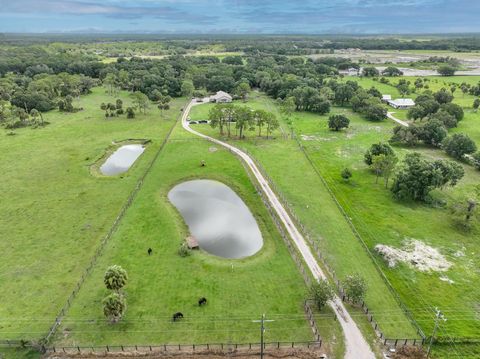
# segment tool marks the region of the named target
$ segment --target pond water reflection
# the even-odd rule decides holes
[[[145,150],[144,146],[139,144],[131,144],[122,146],[115,151],[104,163],[100,168],[101,174],[109,176],[120,174],[126,172],[133,164],[137,159]]]
[[[168,198],[178,210],[189,227],[191,233],[197,240],[201,248],[210,253],[220,257],[237,259],[253,255],[261,249],[263,242],[261,233],[255,219],[249,209],[238,195],[227,186],[217,181],[209,180],[192,180],[176,185],[168,194]]]

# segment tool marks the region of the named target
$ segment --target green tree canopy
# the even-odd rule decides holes
[[[327,280],[322,280],[316,281],[310,286],[309,291],[309,299],[313,301],[318,310],[322,310],[329,300],[332,300],[334,296],[334,291],[332,287]]]
[[[341,114],[336,114],[338,115],[331,115],[329,118],[328,122],[328,126],[331,130],[338,131],[342,129],[343,128],[348,128],[350,121],[346,116]]]
[[[125,313],[126,309],[126,301],[125,297],[115,292],[107,296],[103,301],[103,311],[105,316],[111,323],[115,323],[121,320]]]
[[[128,278],[127,272],[119,265],[114,265],[109,267],[108,267],[105,273],[104,278],[104,283],[107,289],[113,290],[118,292],[122,288],[126,285]]]
[[[347,275],[342,284],[346,295],[352,302],[357,304],[363,301],[366,294],[367,289],[367,285],[365,280],[362,276],[356,273],[355,274]]]
[[[468,135],[460,133],[456,133],[449,137],[448,137],[443,141],[442,146],[447,153],[451,156],[457,159],[463,159],[464,155],[473,153],[478,149],[475,143]]]

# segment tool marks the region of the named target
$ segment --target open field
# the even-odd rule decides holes
[[[102,238],[108,230],[139,176],[144,171],[168,130],[173,125],[172,114],[176,113],[184,101],[180,99],[172,103],[172,109],[165,120],[157,111],[151,110],[147,116],[139,115],[133,120],[128,120],[124,117],[105,120],[99,107],[101,102],[112,101],[112,97],[105,95],[103,88],[96,88],[92,94],[82,98],[77,104],[85,109],[74,114],[63,114],[55,111],[45,114],[45,119],[51,123],[44,128],[15,130],[15,136],[5,136],[6,130],[1,133],[0,149],[3,154],[2,169],[3,176],[0,186],[2,192],[0,230],[9,240],[0,242],[0,251],[10,254],[4,257],[0,265],[0,273],[2,283],[0,317],[0,339],[18,338],[35,339],[44,335],[82,273]],[[101,157],[114,140],[123,140],[129,138],[149,138],[152,142],[134,166],[126,174],[113,178],[92,177],[89,167]],[[117,97],[121,97],[127,105],[130,101],[124,92]]]
[[[444,337],[478,337],[478,288],[475,284],[478,280],[478,259],[476,255],[476,239],[479,234],[478,226],[468,233],[457,230],[447,208],[432,208],[423,204],[400,203],[393,200],[389,191],[380,183],[376,186],[374,177],[363,162],[363,154],[372,143],[389,140],[394,123],[389,122],[371,123],[345,109],[333,108],[332,113],[346,113],[351,120],[351,126],[347,131],[337,133],[329,131],[326,124],[327,116],[304,113],[295,113],[295,129],[315,166],[323,175],[371,250],[379,243],[400,247],[405,239],[418,239],[438,249],[454,264],[447,273],[421,273],[404,264],[390,269],[379,255],[375,255],[375,259],[403,300],[413,312],[417,321],[428,335],[431,331],[433,323],[432,307],[438,306],[451,318],[439,334]],[[311,232],[324,238],[320,243],[330,263],[341,277],[355,269],[368,277],[371,296],[367,296],[367,303],[372,310],[385,315],[378,320],[383,330],[389,332],[389,322],[392,326],[391,332],[401,332],[398,319],[400,315],[394,302],[388,303],[387,291],[374,269],[371,261],[354,237],[348,238],[349,229],[342,225],[343,218],[339,218],[326,195],[322,195],[321,182],[315,183],[311,171],[294,143],[283,140],[259,140],[250,134],[250,140],[242,142],[236,141],[235,145],[247,148],[262,164],[291,204],[297,214]],[[436,192],[435,196],[449,202],[463,199],[472,194],[480,174],[471,167],[465,165],[466,175],[457,187]],[[423,148],[415,148],[429,158],[446,158],[442,151]],[[339,172],[346,167],[353,169],[354,175],[351,183],[342,182]],[[271,110],[276,105],[267,98],[261,97],[250,102],[255,108],[260,102]],[[196,125],[212,135],[217,132],[204,125]],[[395,148],[401,157],[408,149]],[[468,124],[472,120],[467,117],[462,123]],[[383,303],[376,302],[377,297],[384,299]],[[472,123],[471,128],[477,128],[478,124]],[[289,175],[284,175],[286,167]]]

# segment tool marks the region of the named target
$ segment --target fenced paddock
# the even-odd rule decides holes
[[[272,179],[268,175],[263,167],[247,149],[241,149],[250,156],[262,174],[278,197],[282,204],[287,210],[304,237],[311,248],[314,254],[333,281],[338,292],[343,302],[352,303],[352,301],[347,297],[339,279],[337,277],[334,269],[328,263],[326,259],[322,254],[317,243],[313,238],[295,213],[292,207],[288,202],[283,194]],[[387,286],[393,293],[395,298],[401,309],[416,330],[418,337],[405,339],[401,338],[390,339],[386,338],[374,316],[367,306],[365,302],[362,302],[360,307],[366,318],[371,325],[377,336],[382,342],[386,346],[394,347],[406,345],[423,345],[426,340],[426,336],[413,318],[410,312],[379,268],[375,260],[374,262],[376,267],[381,273],[382,279],[387,280]],[[273,218],[298,268],[302,274],[307,285],[311,284],[312,276],[308,273],[306,273],[305,266],[302,260],[286,235],[274,212],[272,210],[268,201],[265,197],[262,190],[257,186],[253,176],[250,176],[265,204]],[[354,232],[355,236],[359,237],[359,234],[329,188],[322,176],[316,171],[329,191],[330,194],[346,219]],[[314,166],[300,142],[296,139],[300,147],[310,164]],[[371,254],[362,238],[360,240],[371,256]]]

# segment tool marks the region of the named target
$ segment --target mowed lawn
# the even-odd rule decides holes
[[[147,115],[139,115],[134,119],[128,119],[124,116],[105,119],[99,104],[103,102],[115,102],[115,98],[122,98],[125,107],[131,103],[126,92],[114,97],[106,95],[103,88],[94,88],[92,94],[83,97],[74,104],[85,109],[73,114],[65,114],[54,111],[44,114],[45,120],[51,122],[47,127],[36,129],[27,128],[15,130],[15,135],[7,136],[7,130],[0,130],[1,173],[0,190],[2,197],[0,204],[0,251],[3,255],[0,264],[0,339],[38,339],[46,333],[89,262],[98,245],[109,229],[136,182],[149,164],[185,102],[182,98],[172,102],[172,109],[161,116],[160,111],[152,106]],[[90,166],[103,156],[106,150],[112,146],[112,142],[133,138],[151,140],[145,151],[127,174],[113,178],[91,176]]]
[[[321,181],[294,140],[284,140],[281,134],[291,132],[282,121],[282,128],[277,131],[276,139],[259,139],[256,132],[248,132],[245,140],[231,140],[234,145],[247,150],[259,161],[302,222],[316,239],[323,254],[342,280],[346,275],[356,272],[361,273],[366,279],[369,286],[366,301],[387,337],[413,338],[417,336],[415,331],[410,323],[403,314],[361,244],[354,236],[346,221],[338,209]],[[276,114],[280,120],[280,116],[274,102],[265,96],[254,93],[246,104],[254,108],[263,108]],[[191,114],[192,120],[204,119],[210,105],[201,105],[193,108]],[[208,125],[192,125],[198,130],[213,136],[219,136],[218,129],[213,129]],[[293,115],[296,126],[303,121],[304,114],[297,113]],[[363,325],[364,315],[354,311],[354,317]],[[312,119],[319,118],[315,115],[310,115]]]
[[[62,324],[54,341],[54,345],[120,345],[178,343],[246,343],[259,341],[259,323],[252,322],[264,313],[275,322],[268,322],[266,341],[308,341],[314,339],[303,310],[306,287],[269,214],[239,160],[230,153],[188,133],[178,124],[170,140],[155,163],[136,199],[127,212],[118,230],[107,245],[93,272],[84,285]],[[260,252],[249,258],[238,260],[221,259],[200,250],[187,257],[180,257],[176,251],[188,234],[188,228],[167,197],[169,190],[176,184],[194,178],[215,179],[228,185],[243,199],[254,215],[262,232],[264,245]],[[103,276],[106,268],[113,264],[122,265],[129,274],[129,282],[125,288],[128,304],[126,315],[119,324],[110,325],[102,314],[102,300],[108,293],[103,284]],[[335,329],[338,335],[338,326],[327,310],[321,325],[327,336]],[[183,313],[185,319],[172,323],[172,314],[179,311]],[[209,303],[199,308],[197,299],[205,296]],[[153,255],[147,256],[147,248],[153,248]],[[201,160],[206,160],[206,167],[200,167]]]

